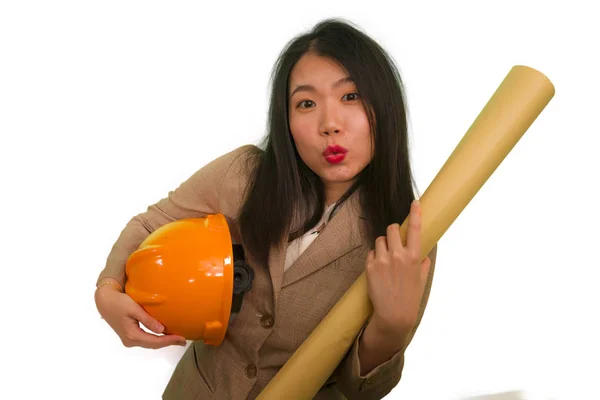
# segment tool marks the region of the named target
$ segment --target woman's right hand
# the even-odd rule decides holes
[[[95,300],[98,311],[120,338],[123,344],[127,347],[133,347],[137,346],[152,349],[156,349],[166,347],[172,345],[186,346],[186,339],[178,335],[159,335],[163,332],[164,328],[156,319],[151,316],[127,294],[107,285],[96,289],[95,296]],[[140,323],[157,335],[146,332],[140,327]]]

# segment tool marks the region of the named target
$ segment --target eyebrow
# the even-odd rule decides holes
[[[301,91],[315,92],[315,88],[311,85],[303,84],[305,85],[300,85],[295,88],[290,95],[291,98],[295,93]],[[335,88],[343,84],[349,83],[353,83],[354,82],[352,78],[348,76],[341,79],[335,82],[332,86],[332,88]]]

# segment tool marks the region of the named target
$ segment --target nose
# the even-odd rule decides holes
[[[330,105],[323,108],[323,112],[321,118],[321,124],[320,131],[322,135],[328,135],[337,134],[341,132],[341,118],[335,106]]]

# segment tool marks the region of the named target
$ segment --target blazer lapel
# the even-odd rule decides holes
[[[316,271],[361,245],[363,238],[363,232],[360,217],[360,210],[357,191],[340,206],[332,218],[319,235],[290,267],[283,275],[283,265],[285,258],[285,251],[277,256],[283,258],[276,264],[283,278],[279,290],[299,280]]]
[[[270,253],[269,260],[269,270],[270,272],[273,290],[273,296],[274,310],[276,311],[278,308],[278,302],[279,294],[281,290],[284,272],[284,266],[288,244],[285,240],[284,243],[272,249]]]

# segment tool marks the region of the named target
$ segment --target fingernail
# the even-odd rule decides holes
[[[413,203],[415,207],[416,211],[417,209],[418,214],[420,214],[420,201],[416,199],[415,199]]]
[[[156,325],[156,332],[158,333],[162,333],[164,329],[164,327],[163,326],[159,324],[160,325]]]

